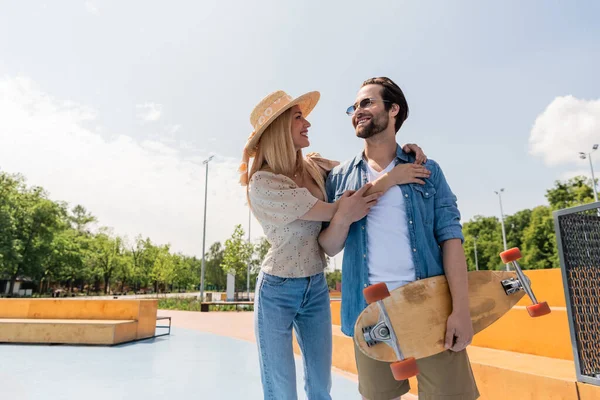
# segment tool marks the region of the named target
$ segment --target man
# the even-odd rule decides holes
[[[364,150],[354,158],[334,168],[329,175],[326,184],[329,201],[334,202],[346,191],[354,191],[400,164],[406,169],[405,183],[393,187],[382,196],[366,217],[354,223],[343,215],[334,217],[320,235],[319,242],[329,256],[333,256],[345,247],[342,272],[342,331],[348,336],[353,336],[354,323],[361,311],[367,306],[362,291],[369,285],[385,281],[390,291],[414,280],[445,274],[449,282],[453,309],[447,322],[446,351],[417,361],[420,372],[418,379],[419,399],[469,400],[478,398],[479,394],[465,349],[472,340],[473,330],[469,312],[466,262],[462,244],[464,239],[455,197],[450,188],[439,165],[434,160],[426,160],[422,166],[415,163],[414,156],[403,151],[396,142],[396,134],[408,116],[408,106],[402,90],[390,79],[383,77],[370,79],[364,82],[356,98],[356,103],[348,109],[357,136],[365,140]],[[396,399],[410,390],[408,381],[396,381],[393,377],[389,364],[370,359],[355,348],[356,361],[359,378],[359,390],[364,400]]]

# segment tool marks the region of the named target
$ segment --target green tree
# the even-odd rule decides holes
[[[506,216],[505,221],[505,225],[507,240],[507,248],[517,247],[521,249],[523,248],[523,238],[524,232],[527,228],[531,222],[532,210],[528,209],[523,210],[519,211],[513,215]]]
[[[475,270],[476,265],[475,260],[474,243],[477,239],[477,257],[480,270],[495,270],[502,269],[503,265],[499,256],[500,253],[503,249],[503,242],[502,238],[501,225],[497,217],[493,217],[475,216],[474,219],[463,224],[463,230],[465,238],[464,248],[469,270]]]
[[[81,205],[76,205],[72,210],[72,212],[68,219],[71,223],[74,229],[83,234],[90,235],[89,224],[97,222],[97,219],[91,214]]]
[[[49,287],[50,283],[54,281],[67,281],[69,290],[71,293],[75,280],[89,278],[89,274],[86,274],[85,255],[84,245],[81,237],[78,232],[67,226],[59,230],[54,236],[51,245],[51,251],[45,261],[42,279],[40,281],[40,293],[44,286]]]
[[[556,238],[551,208],[547,206],[539,206],[533,209],[529,226],[524,230],[523,241],[523,264],[525,268],[532,269],[540,269],[559,268],[559,262],[556,243]]]
[[[329,288],[335,290],[336,288],[336,283],[342,281],[342,277],[341,270],[334,270],[336,271],[328,272],[326,274],[326,280]]]
[[[115,280],[119,285],[118,292],[124,293],[127,287],[132,283],[133,279],[133,258],[131,253],[128,249],[127,245],[123,243],[119,252],[116,259],[116,266],[114,276]]]
[[[149,238],[143,239],[139,235],[135,240],[135,245],[131,248],[132,266],[132,278],[136,292],[143,288],[147,288],[151,281],[151,277],[150,276],[159,252],[157,246],[155,246]]]
[[[2,255],[1,273],[8,275],[10,280],[9,293],[12,293],[17,277],[24,276],[36,278],[42,275],[42,264],[51,251],[51,245],[55,231],[59,225],[63,206],[49,200],[46,192],[40,187],[28,188],[22,176],[0,173],[0,228],[2,232],[0,239],[0,247]]]
[[[170,253],[170,245],[163,245],[158,247],[157,246],[157,251],[153,266],[150,275],[151,279],[154,283],[154,289],[157,294],[159,291],[159,286],[166,286],[171,284],[174,280],[175,268],[173,257]]]
[[[593,193],[593,189],[591,185],[591,179],[588,179],[582,176],[578,176],[565,181],[556,181],[554,187],[547,190],[546,197],[552,209],[554,210],[567,208],[579,205],[587,204],[594,201]]]
[[[244,239],[244,231],[241,225],[237,224],[235,228],[234,232],[230,238],[225,243],[222,267],[225,273],[230,273],[235,275],[236,288],[245,288],[247,279],[247,267],[253,252],[253,246]]]
[[[187,290],[199,283],[199,276],[197,273],[197,260],[194,258],[185,256],[182,254],[176,254],[174,257],[174,278],[172,284],[179,290],[183,289]]]
[[[224,256],[224,249],[220,242],[214,242],[205,257],[205,287],[213,287],[215,290],[220,291],[225,290],[227,281],[226,273],[222,267]]]
[[[98,234],[93,239],[90,259],[95,277],[102,280],[104,284],[104,290],[105,294],[109,294],[111,280],[116,272],[123,262],[124,253],[125,251],[124,242],[121,237],[112,235],[109,229],[103,227]]]
[[[53,240],[51,253],[44,264],[44,272],[40,284],[40,292],[44,292],[44,286],[48,287],[52,281],[57,280],[67,282],[69,292],[72,292],[74,283],[78,281],[83,283],[91,279],[93,274],[89,266],[90,244],[93,238],[89,228],[89,224],[96,221],[95,217],[88,213],[84,207],[78,205],[73,208],[70,214],[65,212],[61,217],[61,221]]]

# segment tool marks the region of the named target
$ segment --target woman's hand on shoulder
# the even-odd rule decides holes
[[[418,164],[423,164],[427,161],[427,157],[424,153],[423,151],[417,144],[409,143],[410,144],[405,144],[402,148],[404,152],[409,153],[415,153],[415,163]]]
[[[412,164],[406,163],[402,163],[394,167],[388,174],[396,185],[415,183],[423,185],[426,183],[420,178],[429,178],[431,173],[425,166],[414,163]]]

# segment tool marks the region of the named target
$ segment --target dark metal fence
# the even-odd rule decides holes
[[[577,376],[579,381],[600,386],[600,202],[598,202],[554,212],[554,222],[563,281],[574,356]]]

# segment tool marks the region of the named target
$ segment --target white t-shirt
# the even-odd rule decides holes
[[[412,255],[405,204],[401,189],[397,186],[392,186],[383,196],[379,198],[377,204],[372,208],[367,216],[367,241],[369,280],[371,284],[382,282],[386,283],[390,291],[416,279],[415,269]],[[393,169],[396,163],[393,162],[380,173],[367,164],[368,181],[370,182]]]

